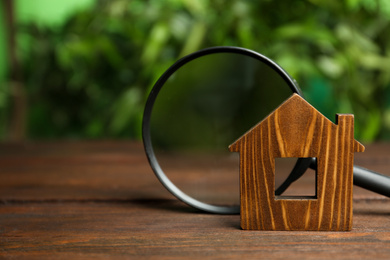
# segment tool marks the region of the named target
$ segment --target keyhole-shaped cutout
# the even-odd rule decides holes
[[[314,170],[309,167],[304,174],[297,180],[291,183],[291,185],[280,195],[275,196],[276,199],[317,199],[317,169]],[[275,158],[275,190],[285,181],[290,174],[296,163],[299,158],[287,157],[289,158]]]

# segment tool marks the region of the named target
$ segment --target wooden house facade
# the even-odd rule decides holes
[[[352,210],[353,166],[354,152],[364,152],[364,146],[354,139],[354,116],[347,114],[336,114],[336,124],[330,121],[300,96],[295,93],[266,118],[229,146],[230,152],[240,152],[240,185],[241,225],[242,229],[257,230],[331,230],[335,231],[350,230],[352,226]],[[275,196],[275,158],[293,157],[298,158],[317,157],[316,197],[303,198],[288,198]]]

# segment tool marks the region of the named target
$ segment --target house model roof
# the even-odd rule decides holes
[[[281,150],[288,149],[288,145],[284,140],[294,140],[303,144],[307,144],[312,141],[309,139],[321,134],[322,133],[316,133],[316,129],[322,129],[324,125],[331,129],[339,126],[340,117],[348,116],[353,118],[353,114],[336,114],[336,123],[334,123],[324,116],[303,98],[299,95],[294,93],[291,97],[284,102],[269,115],[229,146],[229,150],[232,152],[238,152],[238,144],[246,138],[250,138],[253,137],[253,132],[262,128],[263,133],[265,128],[260,126],[267,124],[272,124],[272,127],[265,127],[271,131],[261,134],[269,135],[269,138],[277,138]],[[364,146],[354,139],[354,152],[364,152]]]

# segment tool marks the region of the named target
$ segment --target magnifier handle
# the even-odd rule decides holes
[[[385,196],[390,197],[390,176],[388,176],[369,170],[359,166],[354,165],[353,170],[353,181],[354,185],[358,186]]]

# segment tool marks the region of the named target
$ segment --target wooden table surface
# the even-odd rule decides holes
[[[240,229],[239,215],[219,215],[202,213],[180,202],[166,191],[154,175],[147,162],[141,143],[126,141],[79,142],[48,142],[17,144],[0,144],[0,258],[57,259],[121,259],[152,258],[165,259],[169,258],[184,259],[214,258],[223,259],[229,258],[256,259],[261,258],[300,259],[304,258],[367,259],[390,259],[390,200],[380,195],[354,187],[354,223],[352,232],[285,232],[244,231]],[[356,164],[390,175],[390,144],[366,145],[366,153],[354,154]],[[215,194],[225,187],[235,187],[239,183],[211,178],[217,184]],[[192,178],[190,173],[182,176],[183,180]]]

